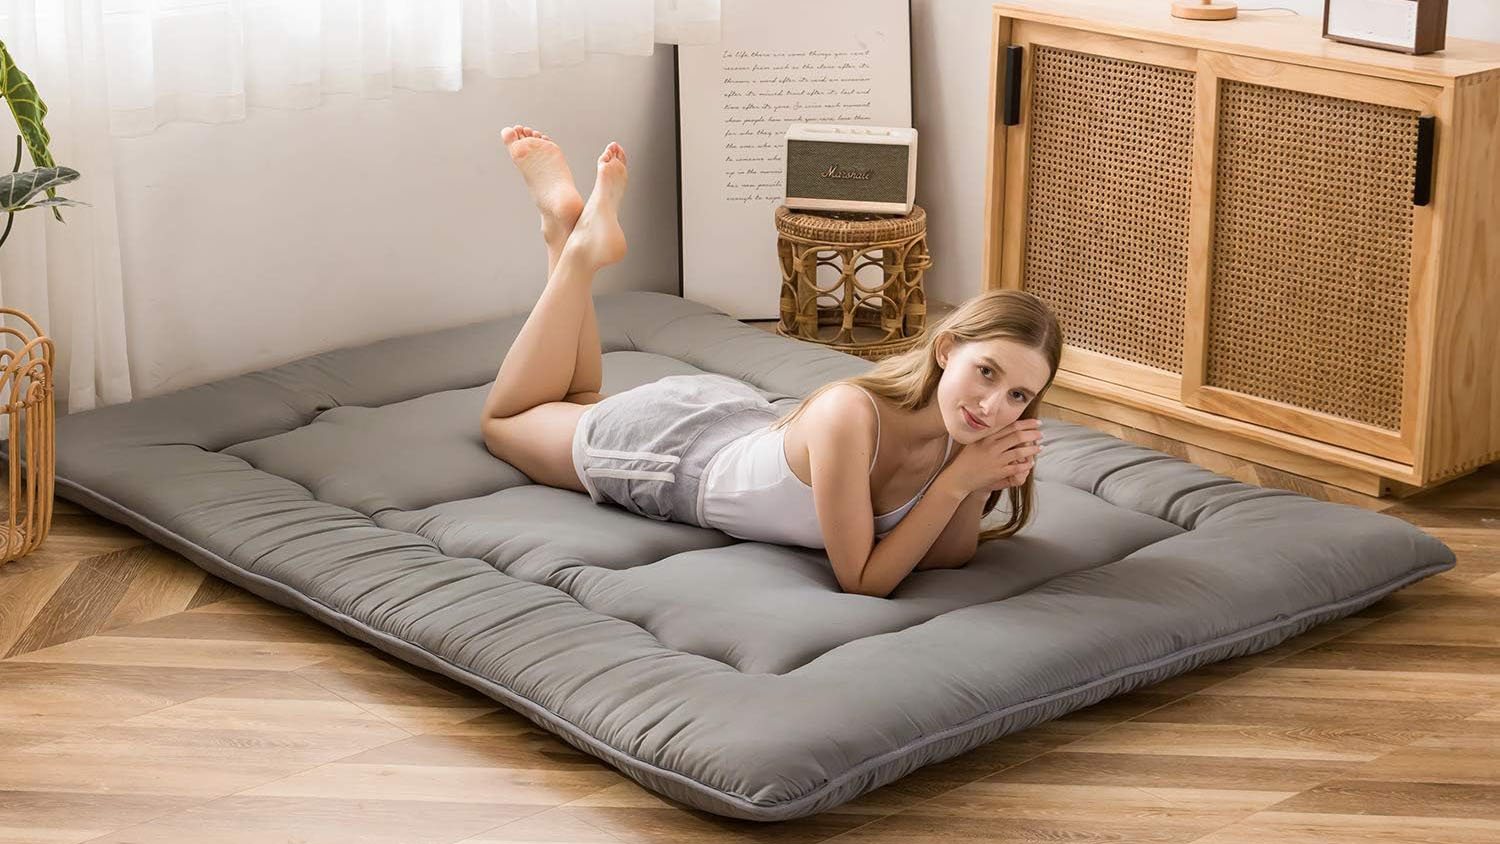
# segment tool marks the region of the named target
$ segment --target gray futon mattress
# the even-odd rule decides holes
[[[818,813],[922,767],[1106,698],[1218,660],[1260,651],[1455,564],[1449,548],[1396,518],[1234,481],[1172,457],[1075,425],[1047,420],[1047,448],[1036,470],[1037,510],[1031,524],[1012,539],[986,543],[964,569],[915,572],[889,600],[841,593],[823,552],[733,539],[717,531],[643,518],[577,493],[537,485],[485,450],[478,418],[495,371],[525,318],[515,316],[315,355],[266,370],[58,419],[57,493],[178,552],[224,579],[489,695],[658,793],[723,816],[772,821]],[[662,293],[629,292],[596,297],[608,393],[677,373],[717,372],[741,379],[785,409],[823,382],[864,372],[869,362],[752,328],[706,306]]]

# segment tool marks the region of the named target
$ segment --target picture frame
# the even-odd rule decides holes
[[[1339,42],[1416,55],[1431,53],[1444,49],[1448,0],[1325,0],[1322,34],[1324,38]]]
[[[677,46],[675,56],[678,174],[679,296],[709,305],[741,320],[778,318],[781,281],[774,214],[784,199],[786,129],[798,123],[886,126],[913,126],[910,0],[722,0],[721,39],[717,44]],[[775,69],[790,62],[791,66],[773,75],[786,84],[766,85]]]

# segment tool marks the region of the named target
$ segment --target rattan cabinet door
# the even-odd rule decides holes
[[[1212,216],[1200,233],[1207,241],[1189,309],[1190,341],[1183,385],[1187,405],[1404,462],[1411,462],[1415,404],[1414,377],[1408,366],[1417,351],[1408,346],[1413,291],[1423,280],[1423,253],[1432,221],[1428,206],[1415,204],[1420,120],[1432,114],[1439,89],[1208,53],[1200,54],[1200,152],[1212,163],[1198,186],[1199,210]]]
[[[1191,50],[1016,21],[1010,43],[1022,47],[1025,71],[1021,121],[1007,131],[1006,286],[1019,287],[1043,299],[1056,312],[1066,335],[1063,369],[1179,400],[1188,259],[1195,86]]]

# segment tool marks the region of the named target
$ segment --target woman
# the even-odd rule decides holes
[[[1055,375],[1063,344],[1057,320],[1038,299],[1021,291],[991,291],[969,300],[928,331],[922,345],[879,363],[864,375],[824,385],[783,418],[760,394],[734,379],[715,374],[667,377],[606,398],[601,392],[602,359],[590,287],[597,270],[624,257],[627,247],[617,214],[627,181],[625,151],[612,142],[598,159],[595,189],[585,205],[557,145],[537,131],[518,125],[501,133],[538,206],[549,257],[549,281],[500,367],[484,408],[481,430],[488,450],[539,483],[582,492],[645,516],[715,528],[737,537],[825,549],[843,591],[885,597],[914,569],[963,566],[981,541],[1011,535],[1028,521],[1032,504],[1031,470],[1042,445],[1036,406]],[[1008,488],[1011,507],[1007,524],[980,534],[979,523]]]

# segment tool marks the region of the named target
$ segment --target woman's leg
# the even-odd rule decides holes
[[[583,257],[570,253],[565,249],[539,298],[504,358],[484,407],[485,417],[511,417],[547,402],[564,401],[573,388],[575,365],[594,275],[598,267]]]
[[[565,400],[583,403],[594,403],[602,399],[602,351],[593,299],[591,294],[585,301],[585,312],[575,357],[573,373]],[[562,247],[561,243],[555,248],[549,243],[548,273],[550,278],[560,258]]]
[[[599,386],[597,326],[585,337],[586,318],[591,307],[591,281],[596,270],[623,257],[626,248],[623,233],[618,224],[618,207],[628,178],[623,150],[612,142],[599,158],[595,189],[559,252],[546,286],[501,365],[484,410],[485,417],[510,417],[547,401],[563,401],[570,393],[597,392]],[[541,184],[539,169],[527,174],[535,194],[540,208],[548,207],[542,197],[558,183]],[[558,150],[550,141],[537,141],[540,146],[526,153],[526,159]],[[578,373],[576,363],[584,356],[586,372]],[[582,356],[579,349],[587,339],[592,345]],[[587,381],[577,381],[575,375],[582,375]],[[544,228],[549,223],[544,212]]]
[[[541,230],[548,254],[547,276],[552,277],[564,246],[575,225],[584,206],[561,150],[548,136],[526,126],[513,126],[502,131],[502,136],[536,203],[541,217]],[[570,401],[593,403],[602,398],[602,356],[593,299],[590,295],[587,303],[567,396]],[[624,161],[623,150],[618,151]]]
[[[598,358],[597,328],[591,338],[585,337],[585,320],[591,304],[591,282],[597,270],[624,257],[627,245],[616,214],[628,179],[622,150],[612,143],[599,158],[595,189],[558,254],[545,288],[506,356],[484,406],[482,429],[488,450],[541,484],[581,490],[571,459],[571,437],[586,404],[566,399],[587,391],[597,395],[597,379],[592,391],[577,389],[575,378],[580,347],[586,339],[592,341],[592,357]]]

